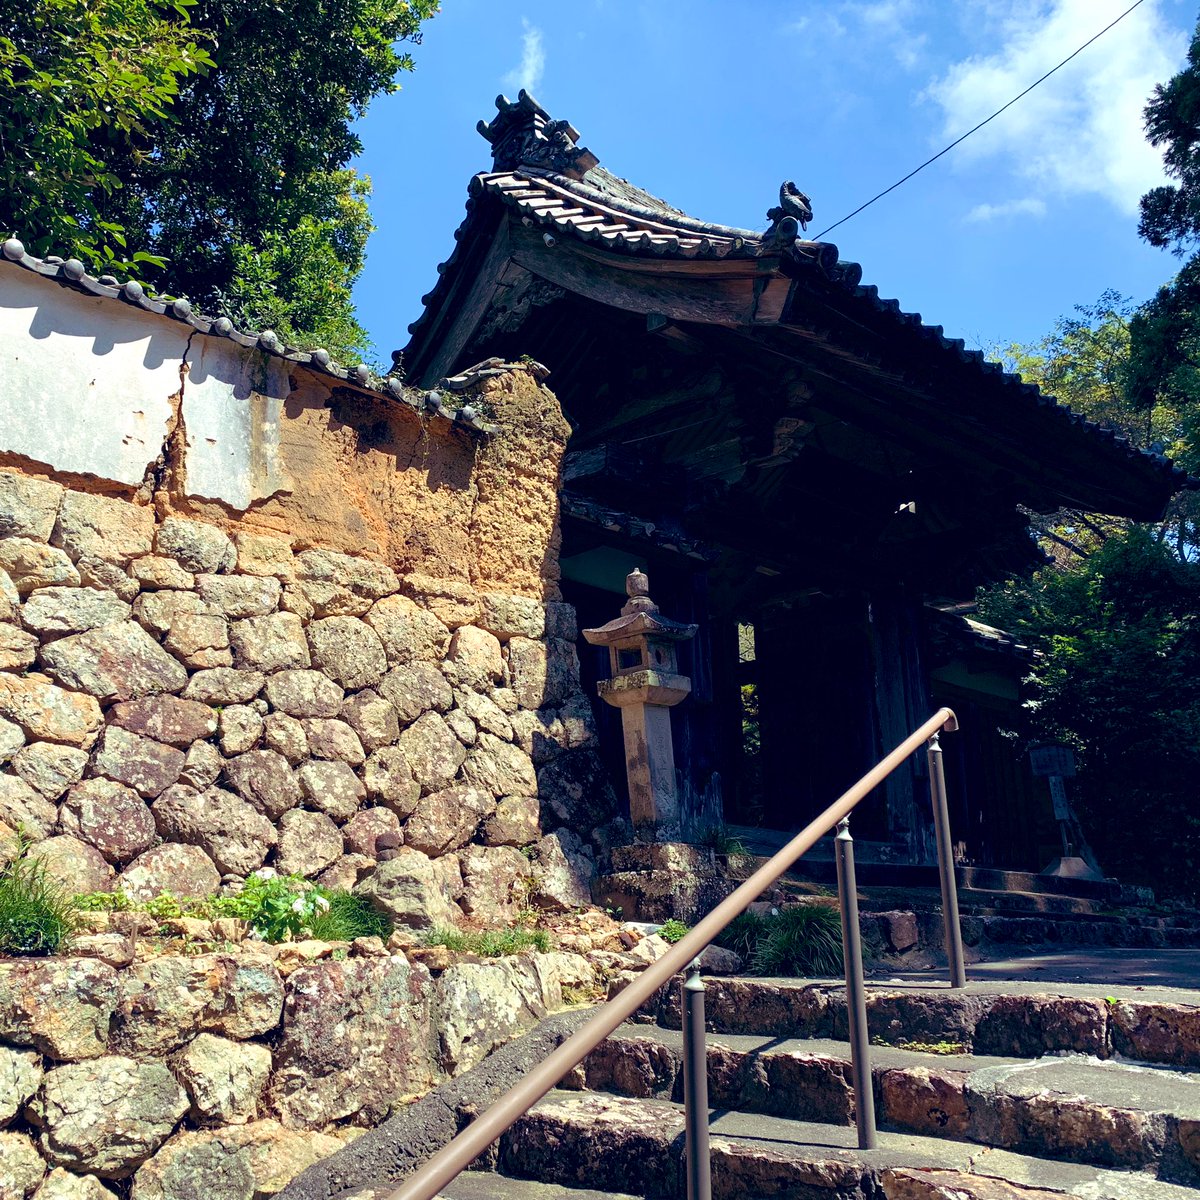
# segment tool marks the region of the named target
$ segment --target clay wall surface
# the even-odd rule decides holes
[[[6,266],[0,288],[0,465],[154,507],[159,518],[172,514],[195,516],[230,533],[240,530],[282,535],[297,549],[320,547],[380,559],[398,571],[471,583],[478,589],[551,600],[557,599],[557,482],[568,427],[553,396],[524,368],[486,378],[468,398],[500,432],[482,440],[439,416],[425,419],[411,407],[263,351],[109,299],[83,294]]]

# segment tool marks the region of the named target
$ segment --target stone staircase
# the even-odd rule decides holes
[[[857,1150],[843,989],[836,984],[734,977],[707,979],[713,1194],[718,1200],[765,1197],[816,1200],[1193,1200],[1200,1192],[1200,1073],[1200,992],[1167,989],[1103,988],[1094,985],[971,983],[964,991],[919,984],[871,987],[868,1006],[880,1148]],[[683,1200],[684,1190],[681,1044],[678,984],[663,991],[505,1135],[490,1163],[496,1174],[467,1173],[442,1193],[450,1200],[551,1200],[633,1196],[656,1200]]]

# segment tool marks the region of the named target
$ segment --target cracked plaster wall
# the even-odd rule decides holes
[[[553,395],[524,370],[485,380],[475,399],[497,422],[502,432],[484,445],[448,428],[433,429],[416,413],[378,396],[335,384],[327,376],[108,299],[85,296],[47,280],[6,272],[0,303],[0,464],[82,488],[154,504],[159,519],[172,513],[200,518],[232,534],[241,529],[288,537],[296,548],[320,547],[382,559],[395,569],[545,600],[558,599],[557,495],[561,460],[569,431]]]
[[[0,300],[0,450],[67,473],[93,475],[127,485],[141,485],[148,466],[159,453],[172,413],[170,397],[179,390],[180,367],[188,340],[185,330],[168,322],[148,323],[142,315],[105,300],[83,296],[33,278],[6,278]]]
[[[90,297],[29,277],[6,278],[0,301],[0,326],[4,348],[0,358],[0,451],[64,473],[133,486],[156,482],[165,466],[176,465],[185,492],[243,510],[291,482],[279,461],[279,420],[289,389],[285,363],[224,340],[205,337],[172,321],[139,312],[103,298]],[[182,451],[183,463],[169,463],[173,451]]]

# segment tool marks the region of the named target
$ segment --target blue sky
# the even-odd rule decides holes
[[[358,166],[373,178],[375,232],[355,299],[381,361],[402,344],[441,262],[451,251],[471,175],[490,167],[488,148],[474,124],[493,115],[495,94],[527,87],[552,115],[569,119],[604,166],[700,218],[761,229],[783,179],[793,179],[813,199],[817,234],[1014,96],[1118,15],[1133,0],[837,0],[804,4],[781,0],[558,0],[444,0],[399,94],[377,100],[360,126],[365,152]],[[880,291],[971,344],[989,349],[1042,336],[1058,316],[1112,288],[1144,300],[1177,269],[1177,260],[1138,241],[1137,197],[1161,178],[1161,162],[1143,139],[1141,109],[1153,86],[1183,66],[1197,0],[1145,0],[1140,8],[1027,98],[912,181],[828,236]]]

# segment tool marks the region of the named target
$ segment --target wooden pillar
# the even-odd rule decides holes
[[[921,605],[898,592],[872,594],[870,601],[871,647],[875,679],[875,704],[879,738],[878,754],[886,753],[929,716],[932,708],[923,667]],[[911,863],[930,863],[936,861],[932,822],[929,815],[924,755],[918,754],[890,776],[886,784],[887,827],[891,842],[902,847]]]

